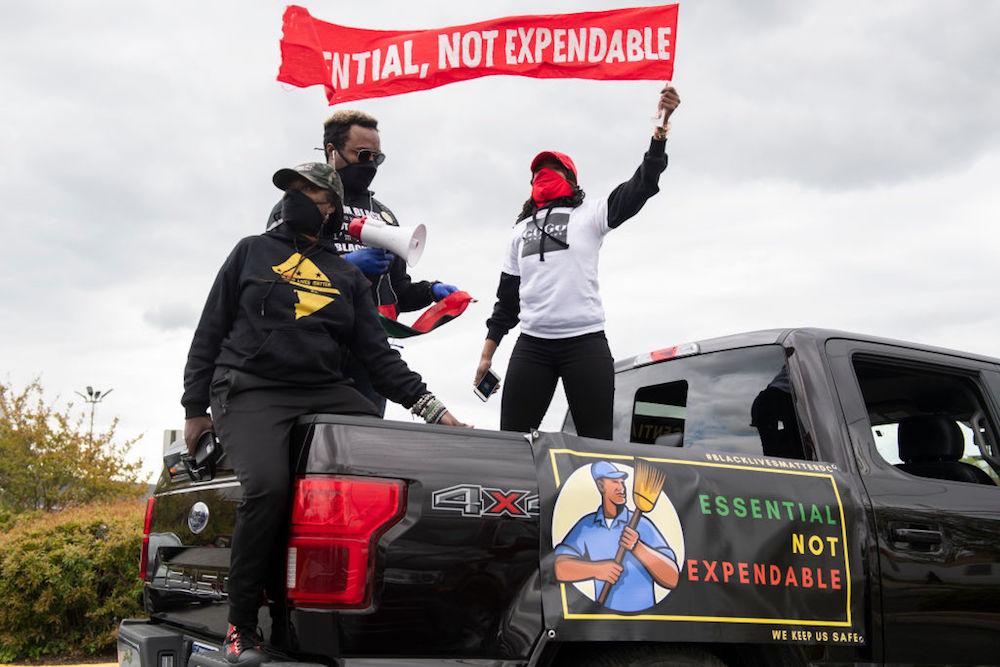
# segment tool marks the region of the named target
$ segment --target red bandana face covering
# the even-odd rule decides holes
[[[552,169],[542,168],[535,173],[532,183],[532,191],[531,196],[535,203],[540,207],[555,199],[572,195],[572,187],[567,179]]]

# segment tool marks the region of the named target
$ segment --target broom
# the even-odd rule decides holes
[[[665,475],[662,471],[641,459],[636,459],[634,468],[635,476],[633,487],[633,501],[636,507],[628,526],[635,530],[644,512],[648,513],[653,509],[665,483]],[[597,601],[603,605],[608,597],[613,584],[606,582]],[[621,564],[624,558],[625,548],[620,545],[613,562]]]

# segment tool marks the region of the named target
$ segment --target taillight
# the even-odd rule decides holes
[[[296,480],[289,535],[286,586],[289,601],[293,606],[331,608],[362,608],[371,604],[375,548],[378,539],[404,515],[405,487],[401,480],[344,476],[340,477],[313,477]]]
[[[148,498],[143,530],[143,534],[140,559],[140,579],[145,580],[147,573],[147,566],[149,555],[149,549],[151,526],[151,520],[155,499],[154,497]]]

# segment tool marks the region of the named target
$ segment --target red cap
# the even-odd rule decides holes
[[[572,174],[572,180],[577,182],[577,171],[575,165],[569,156],[555,151],[544,151],[537,154],[531,163],[531,172],[534,174],[539,164],[547,160],[553,160],[559,163]]]

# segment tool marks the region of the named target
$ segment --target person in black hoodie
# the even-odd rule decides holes
[[[229,662],[252,665],[265,660],[257,630],[258,612],[265,589],[273,599],[283,593],[283,582],[265,580],[281,556],[291,480],[288,457],[289,435],[298,416],[315,412],[379,416],[379,412],[342,372],[342,359],[349,351],[364,365],[377,392],[401,404],[429,422],[462,426],[388,344],[379,321],[368,280],[356,266],[342,257],[330,244],[331,233],[343,218],[343,189],[335,168],[323,163],[309,163],[275,172],[272,182],[285,192],[282,201],[282,229],[240,240],[216,276],[194,335],[184,373],[185,440],[190,454],[205,431],[216,431],[242,485],[243,493],[232,538],[229,577],[229,629],[223,648]]]
[[[369,280],[377,309],[388,317],[395,318],[399,313],[420,310],[458,290],[456,286],[436,281],[414,281],[408,273],[405,260],[381,248],[368,247],[348,233],[349,224],[355,217],[375,218],[389,225],[399,225],[395,215],[385,204],[375,198],[370,186],[386,156],[382,151],[377,119],[361,110],[343,109],[335,112],[324,122],[323,149],[327,163],[337,169],[345,190],[343,222],[331,231],[333,247],[349,261],[358,266]],[[364,365],[353,354],[345,358],[345,373],[354,380],[357,388],[384,414],[385,398],[373,386]],[[279,229],[283,222],[280,203],[272,209],[267,222],[266,230]]]

